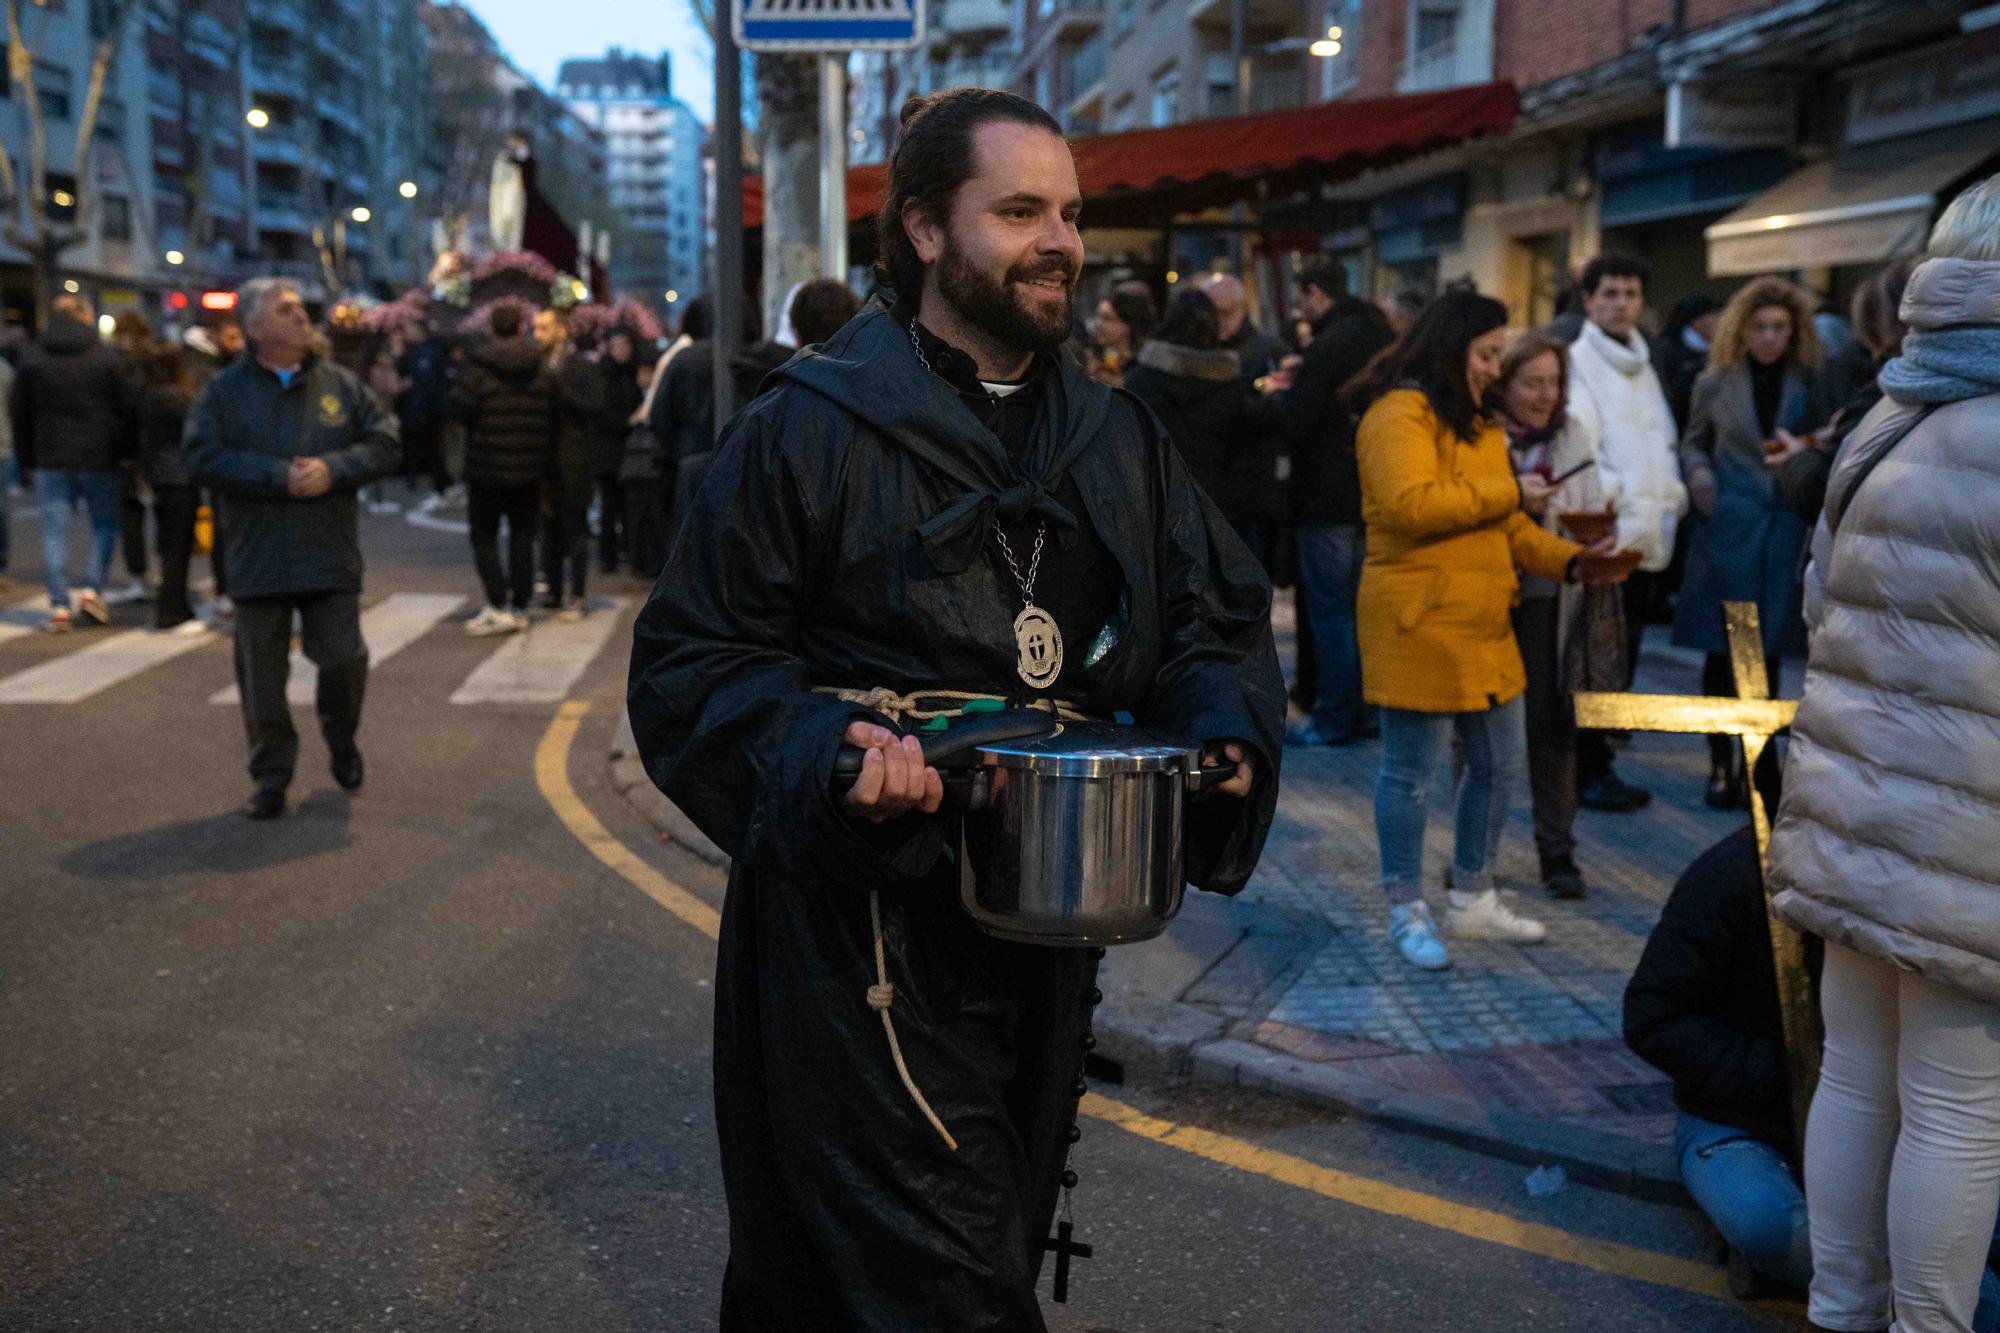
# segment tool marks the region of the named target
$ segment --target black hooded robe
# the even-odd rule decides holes
[[[981,933],[958,905],[950,815],[911,815],[877,826],[843,816],[828,785],[845,726],[871,714],[814,686],[1020,693],[1011,625],[1021,599],[983,545],[994,513],[1051,520],[1043,578],[1063,578],[1062,517],[1091,525],[1128,595],[1116,644],[1092,667],[1074,644],[1051,694],[1201,740],[1238,739],[1254,753],[1259,779],[1250,796],[1191,807],[1186,855],[1190,882],[1225,893],[1239,890],[1256,863],[1275,805],[1284,703],[1262,574],[1140,404],[1092,382],[1064,357],[1048,358],[1058,426],[1022,467],[1033,476],[1060,452],[1086,513],[1068,516],[1049,491],[1021,485],[1003,446],[945,382],[918,363],[905,325],[874,303],[825,345],[798,353],[732,422],[636,630],[628,706],[651,778],[734,857],[718,950],[714,1089],[731,1228],[721,1327],[732,1330],[1042,1330],[1035,1284],[1072,1125],[1096,966],[1090,951],[1007,943]],[[947,1149],[903,1089],[866,993],[874,978],[868,889],[879,889],[897,1034],[912,1075],[960,1146]]]

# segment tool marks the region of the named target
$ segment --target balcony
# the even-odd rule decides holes
[[[309,236],[312,229],[312,223],[298,196],[264,194],[259,196],[254,213],[255,226],[261,232]]]
[[[250,21],[294,31],[305,28],[308,20],[303,0],[248,0],[247,10]]]
[[[313,102],[314,110],[319,117],[358,137],[365,136],[365,123],[359,108],[338,99],[330,89],[323,86],[315,91]]]
[[[1027,0],[1036,5],[1034,24],[1036,40],[1063,40],[1096,32],[1103,22],[1103,0]]]
[[[312,36],[315,50],[349,68],[359,68],[361,64],[361,38],[357,29],[351,24],[315,26]]]
[[[1011,20],[1007,4],[1002,0],[942,0],[931,16],[926,32],[926,43],[933,51],[959,43],[976,44],[982,40],[1005,37],[1011,29]]]
[[[304,96],[305,85],[301,65],[295,58],[280,59],[254,55],[249,63],[248,80],[253,96],[298,100]]]
[[[304,166],[308,156],[297,134],[273,126],[252,134],[253,159],[258,162],[298,167]]]

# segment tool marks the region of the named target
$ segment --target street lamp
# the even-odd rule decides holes
[[[245,118],[247,123],[254,129],[261,130],[268,127],[271,121],[269,113],[261,107],[252,106],[247,112]]]
[[[673,289],[668,289],[663,293],[666,304],[675,304],[678,300],[678,291]]]
[[[356,223],[367,223],[372,217],[372,211],[365,206],[357,205],[350,212],[351,219]]]
[[[1326,37],[1313,41],[1307,48],[1310,55],[1323,58],[1331,58],[1339,55],[1342,50],[1343,29],[1337,25],[1328,28]]]
[[[404,180],[399,187],[399,193],[403,199],[415,199],[419,192],[417,183],[411,180]]]
[[[75,202],[74,196],[66,190],[58,188],[51,192],[51,201],[55,206],[63,208],[71,207]]]
[[[169,265],[178,266],[184,263],[186,255],[179,249],[170,249],[165,252],[164,258]]]

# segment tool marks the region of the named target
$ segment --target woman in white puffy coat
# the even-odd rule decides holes
[[[1967,190],[1944,214],[1903,298],[1902,316],[1913,330],[1879,379],[1888,397],[1860,423],[1835,462],[1805,593],[1811,634],[1806,690],[1794,729],[1770,862],[1775,911],[1826,940],[1824,1068],[1809,1120],[1805,1169],[1814,1262],[1810,1315],[1817,1328],[1959,1333],[1969,1328],[2000,1197],[2000,176]]]

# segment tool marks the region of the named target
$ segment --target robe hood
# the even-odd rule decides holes
[[[927,553],[942,572],[959,572],[971,564],[990,520],[1016,521],[1032,513],[1046,519],[1066,545],[1073,539],[1078,519],[1052,497],[1057,480],[1105,424],[1112,396],[1061,351],[1045,354],[1043,416],[1025,457],[1017,465],[999,439],[980,421],[948,382],[919,362],[910,332],[878,297],[824,344],[803,349],[774,373],[773,382],[795,382],[839,406],[964,488],[963,494],[923,520],[918,528]]]

